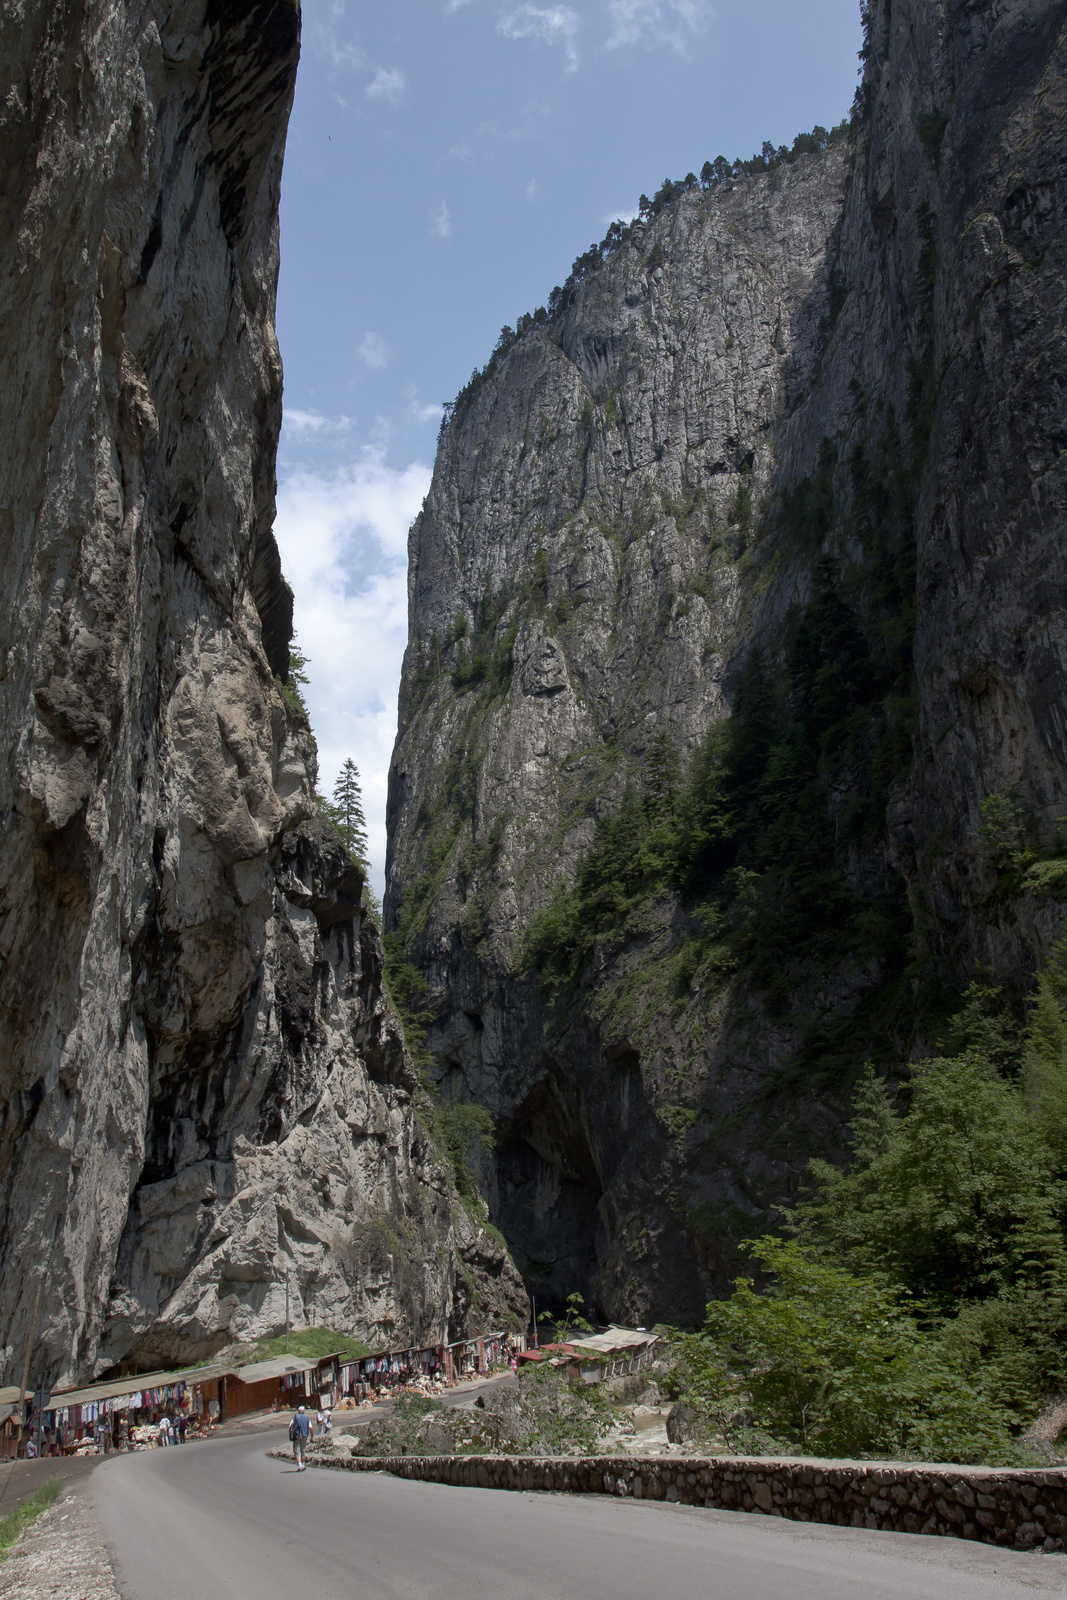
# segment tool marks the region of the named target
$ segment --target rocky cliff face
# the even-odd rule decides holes
[[[0,1344],[4,1382],[21,1370],[36,1282],[42,1286],[33,1374],[85,1377],[121,1358],[147,1363],[187,1359],[282,1326],[287,1269],[297,1322],[326,1323],[372,1339],[431,1338],[516,1311],[522,1292],[501,1248],[465,1215],[414,1114],[415,1078],[382,990],[379,936],[362,908],[362,877],[315,815],[315,744],[283,695],[292,611],[271,529],[282,373],[274,331],[279,173],[298,53],[299,13],[293,0],[68,7],[32,0],[4,11],[0,297],[3,470],[0,635],[0,1174]]]
[[[934,1036],[957,993],[982,963],[1017,993],[1063,919],[1063,553],[1064,23],[1062,3],[879,4],[867,25],[866,68],[850,142],[676,198],[571,290],[547,325],[530,328],[462,399],[443,431],[431,492],[411,535],[410,630],[392,781],[388,914],[426,980],[441,1092],[490,1106],[500,1134],[483,1174],[493,1209],[532,1288],[557,1300],[577,1287],[614,1317],[691,1319],[727,1278],[738,1234],[763,1226],[813,1151],[834,1151],[851,1084],[866,1054],[896,1072]]]

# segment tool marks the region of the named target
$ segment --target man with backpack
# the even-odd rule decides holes
[[[298,1464],[297,1469],[299,1473],[306,1470],[305,1452],[310,1430],[310,1420],[302,1404],[291,1420],[289,1427],[289,1438],[293,1446],[294,1459]]]

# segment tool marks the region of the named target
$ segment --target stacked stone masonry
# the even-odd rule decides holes
[[[691,1457],[657,1461],[625,1457],[557,1458],[481,1457],[345,1457],[311,1461],[313,1465],[352,1471],[384,1471],[408,1479],[471,1487],[532,1491],[594,1493],[767,1514],[802,1521],[873,1530],[958,1537],[1026,1550],[1067,1548],[1067,1473],[1061,1470],[996,1470],[991,1468],[803,1460]]]

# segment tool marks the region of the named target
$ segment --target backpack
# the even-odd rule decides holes
[[[301,1435],[301,1431],[298,1424],[298,1417],[294,1415],[289,1425],[288,1436],[290,1441],[295,1443]]]

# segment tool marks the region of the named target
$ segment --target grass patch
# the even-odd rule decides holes
[[[350,1360],[361,1359],[371,1354],[370,1346],[349,1336],[324,1327],[292,1331],[289,1336],[289,1354],[306,1359],[320,1359],[337,1353]],[[274,1338],[260,1341],[249,1356],[249,1362],[261,1361],[286,1354],[284,1334]]]
[[[23,1536],[36,1519],[56,1501],[62,1486],[60,1478],[53,1478],[48,1480],[12,1511],[0,1519],[0,1561],[6,1558],[12,1548]]]

